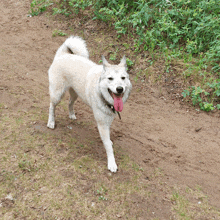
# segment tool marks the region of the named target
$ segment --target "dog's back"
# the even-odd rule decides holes
[[[87,103],[85,92],[86,81],[88,72],[92,67],[97,65],[89,59],[89,53],[87,49],[85,41],[81,38],[77,36],[71,36],[63,43],[57,51],[54,59],[52,64],[49,69],[48,73],[49,77],[49,82],[50,95],[53,100],[60,100],[60,95],[56,94],[64,94],[69,88],[73,88],[76,93]]]

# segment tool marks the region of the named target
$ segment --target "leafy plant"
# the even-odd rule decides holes
[[[111,53],[109,59],[113,61],[115,61],[117,58],[118,49],[117,48],[115,52],[110,51]]]
[[[55,29],[52,34],[53,38],[54,37],[58,36],[56,35],[61,36],[66,36],[67,34],[60,30]]]
[[[186,98],[187,96],[191,98],[192,103],[194,106],[198,104],[199,105],[201,110],[208,111],[214,110],[215,108],[212,103],[204,101],[205,97],[207,97],[211,94],[200,87],[197,87],[193,86],[188,89],[190,90],[184,90],[182,93],[183,97]],[[219,106],[217,104],[217,110]]]
[[[220,97],[220,79],[216,79],[218,80],[215,80],[211,83],[207,83],[208,86],[212,89],[214,94],[218,97]]]
[[[41,13],[45,12],[50,5],[54,5],[53,4],[50,0],[33,0],[30,5],[31,10],[30,13],[32,16],[36,16],[40,14]]]
[[[214,108],[213,103],[203,102],[202,102],[198,105],[200,105],[200,109],[208,112],[215,109],[215,106]]]
[[[188,90],[184,90],[182,93],[183,97],[185,98],[190,95],[190,91]]]
[[[128,58],[126,58],[126,63],[129,69],[130,68],[134,65],[134,62]]]
[[[105,196],[107,192],[107,189],[105,187],[101,186],[97,191],[97,195],[99,195],[99,200],[107,200],[107,198]]]

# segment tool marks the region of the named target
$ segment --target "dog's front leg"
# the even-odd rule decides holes
[[[101,122],[98,122],[98,129],[102,140],[106,150],[108,163],[108,169],[112,172],[116,172],[117,170],[117,166],[115,161],[113,149],[112,145],[112,141],[110,139],[110,125],[105,124]]]

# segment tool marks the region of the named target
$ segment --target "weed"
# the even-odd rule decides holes
[[[134,65],[134,62],[128,58],[126,58],[127,67],[130,68]]]
[[[178,213],[180,217],[185,217],[185,219],[189,219],[189,217],[187,213],[187,209],[189,204],[187,200],[177,192],[174,192],[172,196],[171,200],[175,205],[175,206],[174,210]]]
[[[35,170],[35,169],[34,165],[29,161],[27,160],[23,160],[18,163],[18,167],[24,172],[28,172],[26,171],[30,172]]]
[[[103,200],[104,201],[108,200],[106,197],[107,189],[103,186],[102,186],[96,191],[98,192],[96,192],[99,197],[99,200]]]
[[[71,13],[66,11],[68,10],[65,9],[53,8],[53,15],[60,14],[62,14],[68,17],[70,14]]]
[[[104,200],[102,201],[109,200],[103,196],[101,196],[100,195],[99,200]]]
[[[60,30],[55,29],[52,34],[53,37],[60,36],[66,36],[67,34]]]
[[[117,59],[117,55],[118,49],[116,49],[116,51],[110,54],[110,58],[109,59],[113,61],[115,61]]]
[[[33,0],[30,5],[31,10],[30,12],[31,16],[36,16],[40,14],[41,13],[45,12],[50,5],[54,5],[53,4],[50,0]]]
[[[183,91],[182,94],[184,98],[189,97],[190,97],[191,100],[193,105],[196,106],[197,104],[199,105],[201,110],[208,111],[209,111],[213,110],[217,108],[218,110],[220,107],[219,103],[218,105],[217,103],[216,106],[214,106],[213,101],[215,100],[219,100],[220,98],[220,80],[214,80],[214,82],[212,83],[208,83],[205,85],[209,87],[206,88],[212,89],[212,92],[210,93],[198,86],[198,87],[193,86],[189,87],[189,89]],[[212,102],[207,102],[207,100],[212,100]],[[216,98],[213,97],[218,97]]]

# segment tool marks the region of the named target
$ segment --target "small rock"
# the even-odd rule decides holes
[[[198,132],[203,128],[201,126],[200,128],[196,128],[195,131]]]

